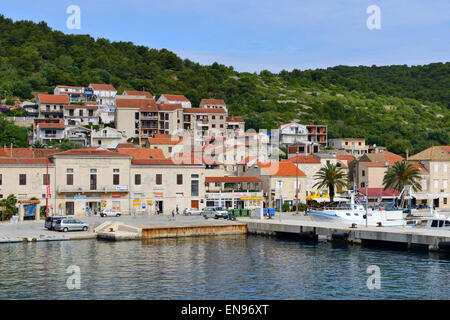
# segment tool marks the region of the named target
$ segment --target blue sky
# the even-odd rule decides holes
[[[51,0],[0,0],[0,13],[14,20],[46,21],[50,27],[66,33],[89,34],[95,38],[101,37],[116,41],[130,41],[137,44],[159,49],[165,48],[176,53],[181,57],[203,64],[210,64],[216,61],[227,66],[232,65],[237,71],[258,72],[265,69],[275,72],[282,70],[323,68],[338,65],[380,65],[401,64],[414,65],[450,61],[450,0],[290,0],[269,1],[265,0],[121,0]],[[65,24],[69,16],[65,11],[69,5],[78,5],[81,10],[81,30],[69,30]],[[370,15],[365,11],[369,5],[378,5],[381,11],[381,30],[369,30],[366,26],[366,21]]]

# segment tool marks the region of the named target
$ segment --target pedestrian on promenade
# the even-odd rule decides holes
[[[179,207],[177,203],[176,208],[176,213],[178,216],[179,212]]]
[[[172,210],[172,219],[175,220],[175,210]]]
[[[158,209],[158,207],[156,203],[155,206],[155,214],[158,215],[159,214]]]

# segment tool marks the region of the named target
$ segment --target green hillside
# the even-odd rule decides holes
[[[365,137],[369,142],[388,147],[391,151],[403,154],[407,147],[412,154],[434,144],[450,144],[450,111],[450,63],[436,63],[423,66],[409,66],[357,67],[339,66],[322,70],[284,71],[277,74],[266,71],[256,74],[236,72],[233,68],[215,63],[209,66],[204,66],[187,59],[183,60],[173,53],[165,49],[152,49],[129,42],[111,42],[106,39],[95,39],[87,35],[66,35],[58,31],[54,31],[43,22],[16,21],[0,16],[0,95],[6,91],[9,97],[16,96],[26,99],[34,98],[32,92],[52,92],[55,85],[79,85],[86,86],[90,83],[112,83],[120,94],[124,89],[147,90],[157,96],[163,93],[185,94],[196,107],[202,98],[224,98],[232,115],[243,115],[248,128],[261,128],[272,129],[281,123],[298,118],[302,123],[311,122],[329,125],[329,138],[340,137]]]

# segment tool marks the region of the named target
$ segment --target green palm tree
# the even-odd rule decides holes
[[[327,187],[329,191],[330,202],[333,202],[334,198],[335,191],[335,187],[347,187],[347,177],[345,173],[342,168],[337,167],[337,165],[329,163],[325,167],[321,167],[314,176],[317,181],[313,187],[316,188],[322,188]]]
[[[400,191],[407,185],[411,185],[413,191],[420,191],[422,188],[420,182],[421,178],[419,169],[415,167],[410,163],[402,161],[401,163],[400,161],[395,163],[393,167],[389,168],[386,172],[383,179],[384,190],[391,188]]]

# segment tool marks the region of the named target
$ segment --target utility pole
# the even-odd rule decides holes
[[[368,226],[368,182],[366,185],[366,229]]]
[[[298,185],[298,157],[299,155],[298,150],[297,148],[296,157],[296,175],[296,214],[297,216],[299,212],[298,209],[299,204],[298,199],[298,194],[299,190]]]

